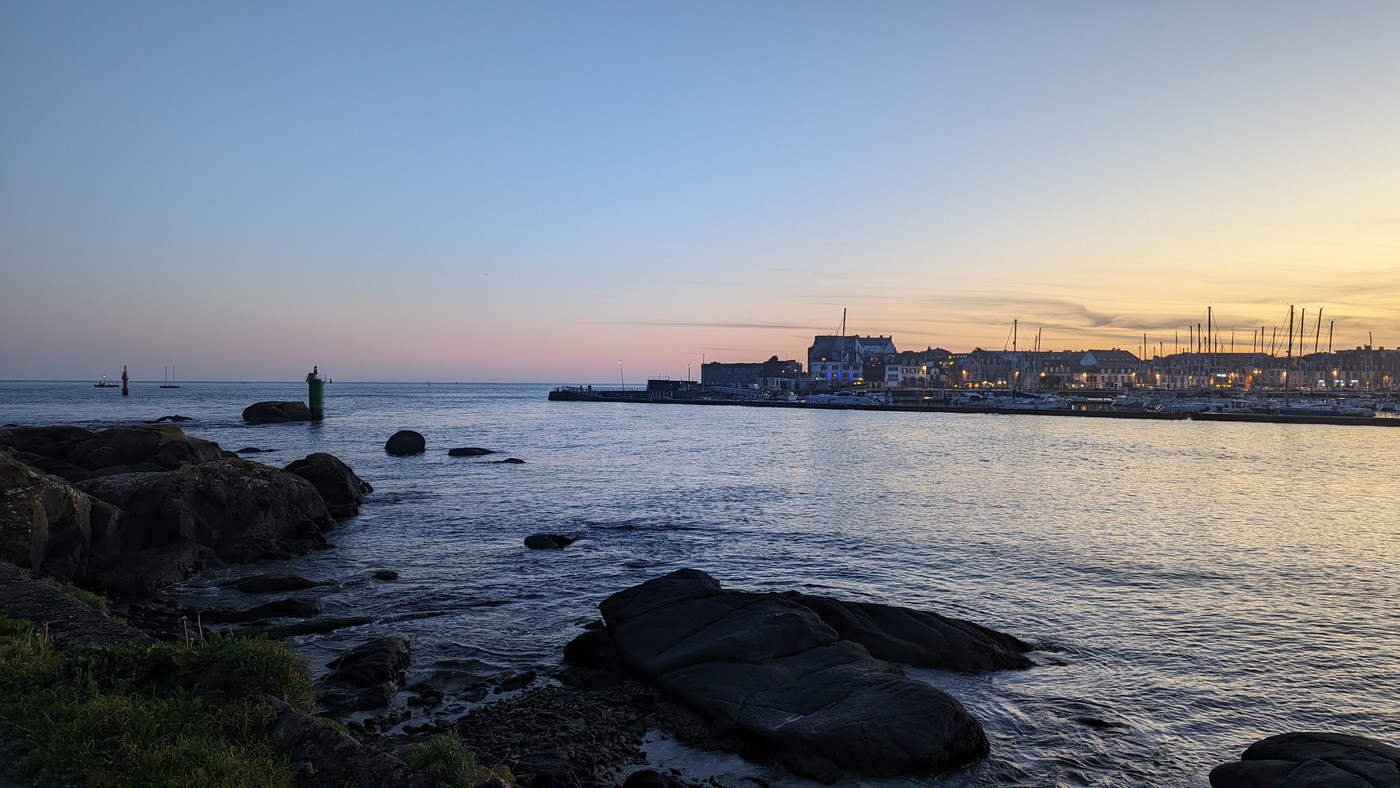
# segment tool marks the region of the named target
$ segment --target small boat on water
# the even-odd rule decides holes
[[[107,375],[102,375],[100,380],[94,384],[94,387],[99,388],[118,388],[119,386],[117,383],[109,381]]]

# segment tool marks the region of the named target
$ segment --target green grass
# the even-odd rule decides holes
[[[81,588],[68,581],[50,576],[38,578],[44,585],[73,597],[104,614],[110,614],[110,603],[108,599],[101,595]]]
[[[291,785],[292,767],[273,753],[265,735],[274,713],[255,699],[260,693],[273,694],[306,713],[314,710],[314,691],[306,664],[282,644],[262,638],[219,637],[190,645],[175,643],[58,649],[47,633],[28,623],[0,616],[0,734],[16,746],[18,767],[42,780],[100,786],[202,786]]]
[[[411,766],[424,770],[434,779],[446,783],[453,788],[470,788],[481,780],[474,755],[454,733],[449,732],[433,737],[412,752],[407,760]]]

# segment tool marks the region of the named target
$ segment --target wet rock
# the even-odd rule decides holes
[[[501,682],[496,689],[496,693],[499,694],[523,688],[535,680],[537,674],[533,671],[526,671],[526,672],[513,676]]]
[[[277,451],[274,449],[265,449],[249,446],[236,450],[235,454],[265,453]]]
[[[191,421],[192,418],[176,414],[158,418],[152,423],[182,423]]]
[[[419,433],[409,430],[401,430],[390,437],[385,445],[385,450],[388,454],[396,456],[403,456],[420,454],[425,451],[426,445],[424,437]]]
[[[1366,737],[1332,733],[1295,732],[1272,736],[1255,743],[1245,750],[1240,761],[1217,766],[1209,775],[1210,784],[1215,788],[1338,788],[1395,788],[1400,785],[1400,748]]]
[[[294,591],[330,584],[324,581],[317,581],[298,575],[275,576],[271,575],[258,575],[231,583],[237,590],[244,593],[260,593]]]
[[[360,503],[373,488],[361,479],[342,461],[328,453],[314,453],[301,460],[296,460],[283,469],[307,480],[317,489],[333,517],[343,520],[358,513]]]
[[[496,461],[494,461],[494,464],[523,464],[526,462],[524,460],[512,457]]]
[[[474,447],[462,447],[449,449],[448,456],[459,457],[481,456],[494,453],[494,451],[489,449]]]
[[[575,539],[566,536],[554,534],[534,534],[525,538],[524,545],[528,548],[538,550],[546,550],[561,549],[573,543]]]
[[[403,679],[410,655],[410,641],[405,636],[391,636],[373,640],[352,649],[329,664],[331,671],[322,681],[319,696],[321,704],[333,715],[343,715],[359,710],[382,708],[389,704]]]
[[[397,580],[399,576],[398,572],[391,570],[378,570],[372,573],[371,577],[376,580],[385,581],[392,581]]]
[[[214,623],[238,623],[277,618],[308,618],[320,612],[320,604],[314,600],[291,598],[285,598],[246,609],[238,610],[218,608],[205,609],[198,614],[202,620]]]
[[[970,673],[998,670],[1028,668],[1033,664],[1024,654],[1031,646],[1016,638],[964,620],[947,618],[934,613],[880,604],[851,602],[790,592],[786,597],[813,611],[843,639],[859,643],[878,659],[924,667]]]
[[[250,424],[260,424],[314,421],[314,416],[304,402],[289,402],[267,401],[253,404],[244,409],[241,416],[244,422]]]
[[[625,667],[697,713],[739,733],[754,747],[798,774],[830,783],[849,771],[875,776],[935,773],[985,757],[990,745],[981,727],[953,697],[926,684],[906,678],[896,667],[872,657],[863,645],[844,639],[816,613],[789,595],[724,591],[712,577],[695,570],[681,570],[609,596],[599,607]]]

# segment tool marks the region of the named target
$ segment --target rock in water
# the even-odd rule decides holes
[[[554,534],[534,534],[525,538],[524,542],[525,546],[531,549],[541,550],[560,549],[573,543],[575,539],[566,536]]]
[[[393,435],[385,444],[385,451],[391,455],[402,456],[420,454],[425,451],[426,445],[424,437],[419,433],[409,430],[401,430]]]
[[[256,403],[244,409],[242,413],[242,419],[249,424],[284,423],[288,422],[315,421],[314,416],[305,403],[299,402],[284,402],[269,401]]]
[[[376,639],[352,649],[327,665],[333,670],[322,680],[319,696],[322,704],[331,714],[344,715],[354,711],[381,708],[389,704],[403,679],[410,656],[410,642],[406,636],[391,636]]]
[[[370,485],[359,478],[352,470],[336,457],[327,453],[315,453],[301,460],[297,460],[286,466],[283,470],[297,475],[311,482],[326,503],[331,515],[337,519],[343,519],[356,515],[365,495],[374,489]]]
[[[795,773],[830,783],[849,770],[873,776],[933,773],[960,766],[987,755],[989,744],[981,726],[953,697],[922,682],[908,679],[896,667],[872,657],[863,645],[844,639],[813,610],[786,595],[726,591],[704,572],[684,569],[614,594],[599,605],[623,666],[691,709],[739,733]]]
[[[1245,750],[1240,761],[1217,766],[1209,775],[1210,784],[1215,788],[1364,788],[1400,788],[1400,749],[1377,740],[1359,736],[1330,733],[1295,732],[1273,736],[1255,743]]]
[[[460,447],[458,448],[453,448],[448,451],[449,456],[459,457],[468,456],[480,456],[494,453],[494,451],[489,449],[474,447]]]

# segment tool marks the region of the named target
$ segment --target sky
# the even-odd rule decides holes
[[[688,2],[14,2],[0,3],[0,379],[94,379],[103,374],[160,380],[169,364],[181,380],[299,380],[315,365],[336,380],[578,383],[698,376],[701,362],[804,358],[817,333],[891,335],[899,349],[1009,349],[1015,320],[1019,348],[1115,348],[1172,352],[1211,311],[1221,341],[1248,350],[1258,331],[1285,336],[1290,304],[1308,311],[1307,335],[1339,348],[1400,345],[1400,3],[1189,0],[1168,3],[761,0]]]

